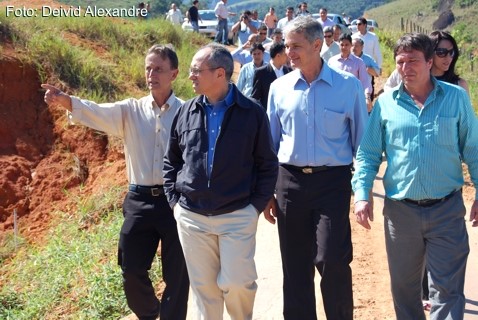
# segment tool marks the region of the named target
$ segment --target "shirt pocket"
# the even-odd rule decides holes
[[[337,139],[343,136],[344,132],[346,128],[345,119],[345,114],[334,111],[325,108],[322,127],[325,135],[330,139]]]
[[[458,143],[458,138],[457,117],[438,117],[435,124],[434,129],[434,135],[435,141],[437,145],[448,146],[456,146]]]

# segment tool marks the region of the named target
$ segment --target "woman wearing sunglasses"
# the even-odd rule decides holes
[[[435,48],[435,53],[433,57],[433,62],[431,70],[431,74],[438,80],[458,85],[465,89],[469,95],[469,92],[467,82],[455,73],[455,65],[459,56],[459,52],[457,44],[455,40],[448,32],[440,31],[433,31],[429,36],[433,43]],[[424,309],[429,311],[431,307],[429,300],[429,295],[427,270],[425,269],[422,285],[422,301]]]
[[[440,31],[433,31],[429,36],[435,47],[435,54],[433,58],[433,64],[431,70],[431,74],[438,80],[458,85],[465,89],[469,95],[469,91],[467,82],[455,73],[455,65],[459,55],[459,50],[455,40],[448,32]]]
[[[433,57],[433,62],[431,70],[431,74],[438,80],[458,85],[465,89],[469,95],[468,85],[466,81],[458,76],[455,72],[455,65],[459,56],[459,50],[456,41],[448,32],[440,31],[433,31],[429,36],[433,43],[435,48],[435,53]],[[387,91],[401,83],[401,79],[396,70],[394,70],[387,80],[384,86],[384,91]]]

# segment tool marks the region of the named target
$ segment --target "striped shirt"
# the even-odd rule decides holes
[[[457,86],[439,81],[432,77],[434,88],[429,95],[422,109],[418,108],[412,99],[403,89],[403,84],[379,96],[371,115],[369,123],[357,154],[356,169],[352,182],[356,201],[367,199],[382,160],[382,153],[385,152],[387,163],[387,169],[383,178],[386,196],[397,201],[407,198],[417,200],[442,198],[454,191],[460,189],[464,183],[462,165],[462,160],[467,164],[474,186],[478,185],[478,122],[466,91]]]

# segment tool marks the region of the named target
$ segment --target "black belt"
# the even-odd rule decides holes
[[[431,199],[415,200],[409,199],[407,198],[400,201],[402,201],[408,203],[413,204],[417,206],[424,207],[429,207],[439,203],[444,202],[452,197],[457,191],[453,191],[453,192],[442,198],[438,199]]]
[[[159,196],[164,194],[164,189],[162,185],[148,186],[142,186],[133,184],[129,184],[129,191],[145,194],[153,196]]]
[[[282,164],[281,166],[289,170],[291,170],[301,172],[305,174],[309,174],[326,171],[335,167],[330,166],[326,166],[306,167],[300,167],[286,164]]]

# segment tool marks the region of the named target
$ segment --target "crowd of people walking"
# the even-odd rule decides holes
[[[45,83],[45,103],[63,106],[70,114],[69,120],[124,138],[129,188],[123,207],[125,219],[120,235],[118,256],[128,305],[139,319],[186,319],[189,287],[197,310],[194,319],[222,319],[224,306],[232,319],[252,319],[257,277],[254,259],[257,224],[261,212],[269,223],[277,223],[283,274],[283,319],[317,319],[314,274],[318,270],[326,319],[352,320],[354,309],[351,261],[353,257],[351,226],[349,215],[352,196],[357,223],[369,229],[374,218],[372,184],[384,158],[387,163],[383,216],[392,295],[397,319],[425,319],[421,296],[428,289],[427,305],[432,319],[464,319],[464,277],[469,247],[465,219],[466,213],[461,189],[464,184],[462,162],[467,164],[472,181],[478,186],[478,121],[470,101],[467,82],[456,74],[454,68],[460,51],[450,33],[437,31],[428,35],[416,33],[404,34],[397,42],[393,52],[396,68],[383,93],[375,98],[373,79],[381,74],[382,56],[377,36],[367,30],[367,18],[360,17],[355,34],[342,34],[334,41],[335,31],[325,7],[320,9],[320,19],[312,18],[306,2],[301,3],[297,12],[289,6],[281,19],[271,7],[261,23],[255,10],[245,10],[233,28],[239,35],[238,48],[232,52],[226,47],[228,10],[226,0],[217,2],[218,33],[213,42],[199,49],[192,59],[188,72],[196,97],[184,101],[175,96],[171,85],[180,73],[177,54],[170,45],[153,45],[145,55],[145,79],[151,94],[141,98],[101,104],[71,96]],[[148,274],[159,242],[161,246],[163,272],[166,288],[161,299],[157,299]],[[173,3],[166,17],[173,23],[183,20],[181,13]],[[469,217],[475,227],[478,221],[478,203],[475,199]],[[197,0],[186,16],[197,24]],[[232,79],[235,63],[241,66],[236,83]],[[429,282],[422,288],[424,278]]]

